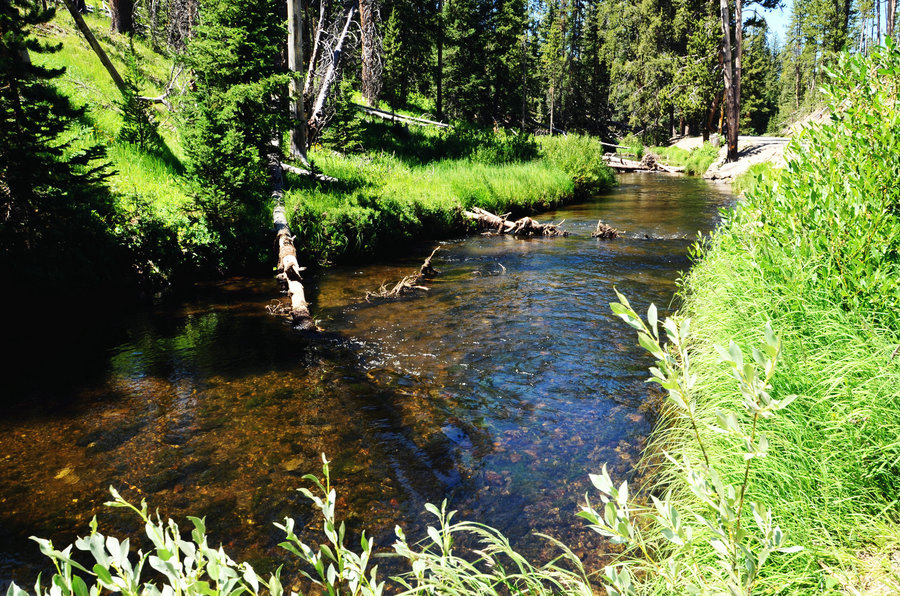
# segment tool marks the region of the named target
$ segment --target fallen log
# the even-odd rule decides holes
[[[595,231],[591,235],[591,237],[605,240],[618,238],[620,235],[619,231],[612,227],[602,222],[602,220],[599,220]]]
[[[433,126],[443,128],[448,128],[450,124],[389,112],[375,108],[354,103],[353,105],[356,109],[365,113],[371,115],[387,120],[407,123],[422,126]]]
[[[278,254],[276,278],[288,295],[291,303],[291,317],[294,328],[305,331],[318,330],[310,314],[303,287],[301,274],[306,268],[299,265],[296,251],[287,221],[283,198],[283,181],[282,170],[276,156],[270,166],[273,183],[273,191],[272,195],[275,200],[275,205],[273,211],[273,220],[275,235],[275,244]]]
[[[603,157],[605,163],[611,168],[618,171],[662,171],[670,173],[682,173],[686,170],[682,167],[670,166],[660,163],[658,156],[649,153],[644,156],[642,160],[638,161],[623,158],[617,154],[613,153],[607,153]]]
[[[514,222],[507,221],[508,214],[501,217],[474,206],[471,211],[462,211],[465,217],[475,222],[483,229],[495,231],[502,234],[509,234],[527,236],[566,236],[569,234],[559,227],[563,222],[559,224],[542,224],[532,218],[524,217]]]
[[[312,178],[318,181],[327,182],[338,182],[340,179],[316,172],[301,168],[285,163],[281,163],[281,167],[283,170],[299,176],[308,177]]]

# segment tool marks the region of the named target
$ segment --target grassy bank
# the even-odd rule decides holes
[[[759,429],[769,440],[768,456],[752,461],[747,500],[769,505],[789,544],[805,548],[794,555],[774,554],[754,591],[761,593],[798,593],[864,590],[882,583],[887,593],[900,589],[898,570],[889,560],[900,548],[900,364],[896,352],[900,338],[900,191],[897,187],[900,117],[896,104],[900,52],[892,48],[865,62],[856,58],[844,66],[831,91],[835,122],[806,131],[793,143],[794,158],[785,169],[751,180],[745,198],[714,236],[685,283],[683,314],[693,319],[692,370],[699,375],[694,391],[700,435],[714,466],[727,482],[740,485],[745,466],[736,438],[709,428],[721,424],[717,413],[732,411],[747,425],[750,421],[733,378],[715,348],[734,340],[746,350],[761,344],[767,320],[783,339],[783,359],[773,380],[773,398],[795,394],[799,397],[775,418],[760,421]],[[676,461],[702,461],[691,424],[672,407],[665,410],[646,463],[657,467],[658,490],[673,490],[672,502],[686,521],[704,509],[675,466],[659,455],[663,449]],[[672,551],[673,558],[713,565],[715,551],[702,538]],[[752,516],[746,515],[746,528],[754,527]]]
[[[339,179],[337,183],[323,184],[292,177],[285,201],[302,259],[310,264],[352,260],[400,250],[409,242],[459,233],[468,229],[462,211],[475,205],[496,213],[512,213],[513,217],[544,211],[613,186],[614,173],[602,162],[603,147],[595,140],[579,136],[545,137],[537,141],[508,134],[469,130],[405,129],[375,121],[361,122],[364,152],[342,155],[326,150],[313,151],[310,158],[323,172]]]

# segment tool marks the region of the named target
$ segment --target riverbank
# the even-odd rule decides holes
[[[804,547],[798,554],[773,554],[753,592],[806,594],[815,591],[890,593],[900,589],[893,560],[900,547],[900,416],[898,344],[900,340],[900,220],[897,215],[900,194],[895,183],[900,137],[900,117],[896,107],[897,79],[888,74],[900,67],[900,52],[890,48],[868,60],[854,59],[834,82],[831,106],[839,116],[833,122],[811,127],[794,138],[789,167],[759,181],[708,242],[701,259],[684,282],[682,314],[693,320],[692,369],[698,376],[694,394],[700,433],[713,466],[726,482],[740,484],[745,464],[734,437],[714,431],[720,411],[733,411],[749,425],[736,384],[714,346],[736,341],[747,352],[762,343],[767,320],[783,340],[783,357],[773,381],[775,400],[795,393],[799,398],[772,420],[761,420],[759,430],[769,439],[768,457],[752,460],[747,499],[770,507],[789,544]],[[672,503],[686,521],[705,509],[688,487],[674,461],[702,461],[690,422],[666,407],[644,463],[657,468],[657,491],[672,490]],[[679,561],[713,564],[717,556],[703,535],[670,552]],[[745,527],[757,532],[752,518],[745,509]]]

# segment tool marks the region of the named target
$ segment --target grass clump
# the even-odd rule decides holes
[[[589,194],[599,192],[615,185],[615,174],[603,161],[604,149],[598,140],[585,135],[570,134],[563,136],[541,137],[541,150],[546,159],[560,168],[572,177],[577,192]]]
[[[718,157],[719,149],[710,143],[704,143],[703,145],[690,151],[683,165],[687,174],[692,175],[703,175],[709,167]]]
[[[644,464],[658,466],[658,488],[669,490],[669,500],[685,520],[704,513],[706,505],[684,478],[678,462],[703,462],[700,443],[725,484],[735,484],[747,477],[747,500],[766,504],[793,544],[804,546],[803,552],[775,560],[756,580],[755,591],[802,594],[839,589],[853,594],[866,583],[881,582],[894,591],[900,587],[888,568],[873,577],[865,562],[873,552],[897,552],[900,541],[900,484],[900,360],[895,356],[900,339],[900,311],[897,303],[900,272],[897,155],[900,150],[900,117],[896,104],[900,51],[891,44],[867,58],[845,56],[827,91],[835,117],[831,123],[809,129],[794,141],[793,158],[786,169],[755,178],[746,195],[711,239],[700,262],[685,280],[682,316],[690,317],[693,333],[690,354],[696,400],[692,424],[671,407],[665,409]],[[715,347],[733,340],[740,346],[759,344],[760,330],[769,320],[781,337],[783,358],[772,380],[773,400],[798,395],[791,407],[759,426],[768,438],[767,457],[757,460],[750,470],[729,456],[741,443],[732,433],[722,433],[722,412],[735,411],[743,399]],[[695,562],[701,570],[715,566],[718,554],[713,544],[700,548],[669,544],[666,548],[676,559]],[[743,426],[752,422],[749,412],[736,416]],[[745,511],[745,527],[755,523]],[[663,585],[647,586],[664,593]]]

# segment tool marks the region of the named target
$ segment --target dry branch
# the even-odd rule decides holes
[[[373,298],[395,298],[414,291],[427,291],[430,289],[420,284],[440,274],[431,264],[432,259],[440,247],[436,247],[423,263],[418,273],[411,275],[405,277],[389,288],[385,281],[377,291],[367,291],[365,297],[368,302]]]
[[[562,224],[542,224],[532,218],[524,217],[514,222],[507,221],[508,214],[501,217],[474,206],[471,211],[462,211],[465,217],[477,223],[482,229],[495,231],[502,234],[509,234],[527,236],[566,236],[569,234],[558,226]]]

